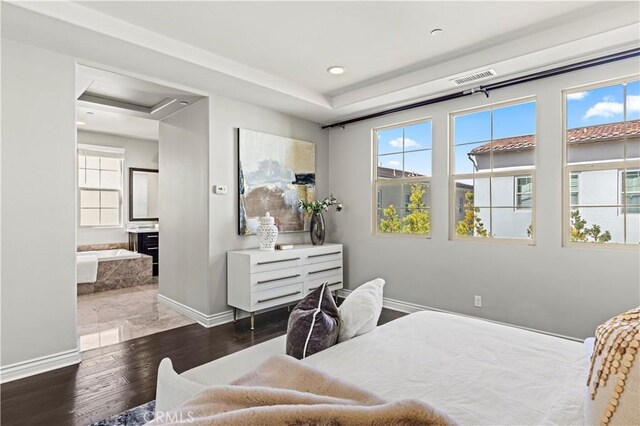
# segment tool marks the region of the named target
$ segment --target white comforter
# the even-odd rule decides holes
[[[432,312],[419,312],[399,319],[379,327],[370,333],[350,340],[307,358],[306,362],[359,385],[387,399],[419,398],[441,410],[461,424],[474,425],[504,425],[583,424],[583,398],[587,372],[587,359],[581,343],[461,316]],[[205,384],[218,384],[229,381],[252,369],[273,354],[284,352],[284,336],[182,373],[183,377]]]

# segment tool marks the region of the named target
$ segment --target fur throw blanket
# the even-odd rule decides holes
[[[178,409],[168,413],[158,413],[152,425],[186,424],[193,425],[383,425],[455,425],[453,421],[424,402],[417,400],[385,401],[367,391],[332,377],[291,357],[283,355],[272,357],[254,371],[240,378],[230,385],[209,387]]]

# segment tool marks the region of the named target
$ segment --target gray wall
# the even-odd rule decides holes
[[[129,167],[141,168],[158,169],[158,142],[156,141],[125,137],[107,134],[82,131],[78,131],[77,136],[78,143],[125,148],[123,195],[123,226],[119,228],[102,228],[78,227],[77,245],[81,245],[128,242],[128,235],[125,231],[126,225],[129,221]]]
[[[319,198],[329,195],[329,157],[328,132],[321,130],[320,125],[257,106],[217,96],[212,98],[210,110],[211,138],[209,156],[210,173],[209,182],[210,186],[217,184],[227,185],[229,190],[227,195],[210,195],[209,204],[209,258],[210,314],[229,310],[226,301],[226,251],[258,247],[258,242],[256,236],[239,236],[237,232],[238,203],[237,198],[237,128],[243,128],[316,143],[316,158],[317,192]],[[309,243],[308,233],[289,233],[279,235],[278,243]]]
[[[77,349],[76,322],[76,259],[75,255],[76,209],[75,86],[75,65],[72,58],[2,40],[2,108],[1,211],[2,245],[1,350],[2,366],[39,357]]]
[[[481,95],[456,100],[363,122],[332,130],[330,136],[330,187],[335,195],[345,203],[345,211],[333,215],[332,240],[344,243],[347,287],[353,289],[365,281],[379,276],[387,280],[385,297],[576,337],[592,336],[596,325],[616,314],[640,304],[640,255],[632,248],[624,250],[562,247],[562,102],[561,89],[637,73],[638,60],[626,61],[493,92],[489,101]],[[536,216],[537,246],[482,242],[449,241],[448,236],[448,112],[522,97],[537,94],[538,128],[536,159]],[[372,193],[372,128],[432,116],[433,124],[432,239],[386,235],[373,236],[371,223]],[[483,308],[473,308],[473,295],[482,295]]]
[[[161,219],[159,261],[159,293],[171,299],[203,313],[209,313],[207,277],[208,253],[208,217],[209,99],[203,99],[160,122],[159,135],[159,161],[161,173],[159,175],[159,214]]]

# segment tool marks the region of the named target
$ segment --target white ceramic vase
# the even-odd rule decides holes
[[[275,223],[274,218],[270,216],[268,211],[265,216],[260,218],[260,224],[257,228],[256,233],[260,243],[260,250],[265,251],[272,251],[274,250],[278,235],[278,229]]]

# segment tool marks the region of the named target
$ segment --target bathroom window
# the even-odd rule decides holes
[[[123,166],[124,150],[117,148],[102,147],[79,145],[78,155],[79,215],[79,225],[83,227],[117,227],[122,226],[123,174]]]

